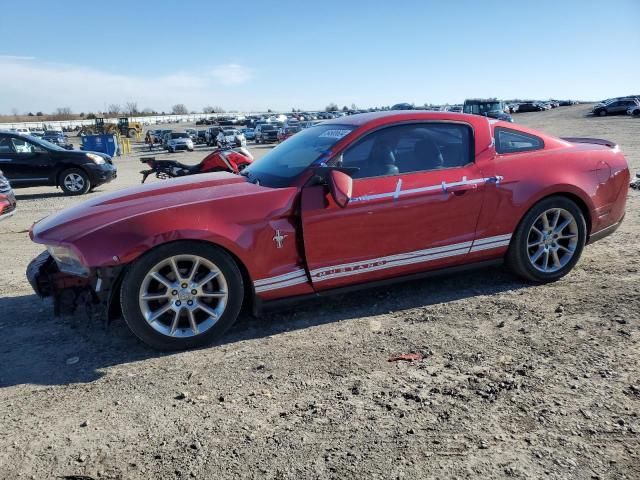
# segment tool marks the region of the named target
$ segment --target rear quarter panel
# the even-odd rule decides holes
[[[506,154],[496,154],[492,160],[483,163],[484,176],[496,175],[504,177],[493,193],[486,194],[485,203],[478,226],[477,236],[490,236],[515,231],[521,219],[532,206],[544,198],[556,194],[572,196],[583,207],[590,235],[618,222],[623,218],[626,199],[626,189],[629,179],[628,167],[623,155],[617,148],[588,144],[573,144],[551,137],[544,137],[545,149],[536,151]]]

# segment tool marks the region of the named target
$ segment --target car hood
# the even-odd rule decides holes
[[[246,178],[226,172],[207,173],[147,184],[100,196],[45,218],[34,224],[31,229],[30,234],[33,241],[45,244],[69,244],[82,237],[87,236],[96,231],[126,220],[131,220],[153,212],[164,212],[169,215],[173,209],[195,204],[220,200],[225,198],[249,195],[271,189],[248,182]]]
[[[92,162],[85,155],[89,153],[97,155],[101,157],[110,164],[112,159],[108,154],[101,152],[86,150],[65,150],[61,151],[55,150],[50,150],[50,154],[54,157],[75,158],[81,159],[85,159],[89,162]]]

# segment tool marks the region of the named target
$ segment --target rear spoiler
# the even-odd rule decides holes
[[[614,148],[617,144],[611,141],[603,139],[592,138],[582,137],[562,137],[561,139],[568,142],[573,143],[584,143],[602,145],[606,146],[610,148]]]

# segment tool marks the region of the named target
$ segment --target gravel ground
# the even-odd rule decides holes
[[[134,479],[139,478],[506,478],[640,478],[640,363],[639,359],[640,261],[638,250],[640,193],[630,191],[626,221],[617,233],[588,248],[573,273],[553,285],[526,285],[499,268],[434,280],[420,281],[307,303],[260,317],[241,319],[219,347],[174,354],[159,354],[136,341],[121,320],[108,327],[79,315],[69,318],[53,318],[51,305],[34,297],[23,274],[28,261],[42,249],[28,240],[27,229],[37,219],[81,200],[60,196],[51,187],[18,190],[19,211],[0,228],[0,478]],[[618,141],[635,170],[640,168],[640,120],[629,118],[586,118],[587,105],[515,116],[516,121],[557,135],[594,136]],[[118,159],[119,179],[91,195],[138,183],[139,153]],[[390,356],[417,351],[425,357],[415,362],[388,362]],[[204,155],[200,152],[172,156],[194,162]],[[270,147],[252,149],[259,156]]]

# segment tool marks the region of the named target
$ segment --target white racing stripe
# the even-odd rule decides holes
[[[511,240],[505,240],[505,241],[489,243],[479,245],[475,245],[471,248],[470,252],[475,252],[505,247],[509,245],[510,241]]]
[[[510,244],[511,234],[505,234],[466,242],[382,257],[356,262],[318,268],[311,271],[310,275],[314,283],[349,276],[408,265],[424,263],[440,259],[463,255],[475,252],[506,247]],[[299,269],[274,277],[258,280],[253,283],[257,293],[279,289],[305,283],[309,280],[304,269]]]
[[[308,282],[307,276],[305,275],[303,276],[286,281],[275,283],[270,284],[262,286],[255,286],[255,291],[258,293],[264,292],[272,290],[280,289]]]
[[[259,293],[260,292],[268,291],[288,287],[290,286],[307,282],[307,277],[304,269],[299,269],[277,276],[255,281],[254,283],[255,291]]]
[[[503,241],[507,241],[511,239],[512,234],[506,234],[504,235],[503,235],[474,240],[473,244],[474,246]]]
[[[467,254],[473,242],[465,242],[448,246],[428,249],[372,259],[364,261],[345,264],[329,267],[323,267],[310,272],[311,276],[315,282],[325,281],[334,278],[338,278],[411,264],[427,262],[442,258]]]
[[[297,269],[297,270],[284,274],[277,276],[255,281],[254,284],[256,286],[262,286],[274,283],[278,283],[302,276],[305,276],[305,269]]]

